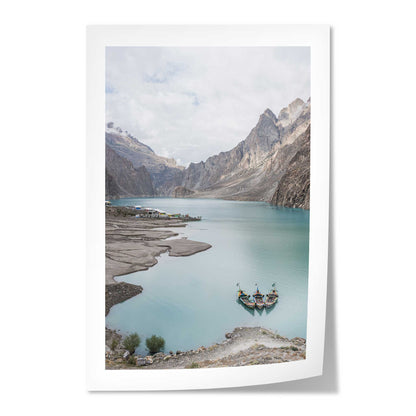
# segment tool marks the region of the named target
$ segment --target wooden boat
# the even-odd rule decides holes
[[[247,307],[251,309],[254,309],[255,307],[255,302],[252,301],[249,295],[248,295],[242,290],[241,289],[239,283],[237,283],[238,289],[239,289],[237,295],[240,302]]]
[[[253,302],[250,298],[250,296],[246,294],[243,290],[239,290],[238,293],[238,299],[247,307],[251,309],[254,309],[255,307],[255,302]]]
[[[277,291],[275,288],[275,283],[272,285],[273,289],[266,295],[265,306],[266,308],[270,308],[276,304],[279,296]]]
[[[261,310],[264,306],[264,295],[260,293],[260,292],[257,286],[257,289],[253,296],[255,303],[256,307]]]

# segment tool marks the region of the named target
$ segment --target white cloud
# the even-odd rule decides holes
[[[214,154],[230,149],[246,137],[257,122],[259,115],[268,107],[276,114],[297,97],[306,100],[310,95],[310,48],[298,47],[273,48],[267,47],[219,48],[108,47],[106,51],[106,119],[128,131],[159,154],[177,159],[186,165],[190,162],[199,162]]]

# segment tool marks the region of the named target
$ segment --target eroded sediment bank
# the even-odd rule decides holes
[[[123,275],[147,269],[157,263],[157,257],[166,251],[171,256],[188,256],[208,249],[212,246],[206,243],[194,241],[184,238],[165,240],[168,238],[178,236],[178,233],[166,228],[186,227],[186,223],[181,220],[171,219],[156,219],[134,218],[135,211],[122,207],[106,207],[106,316],[113,305],[124,301],[140,293],[144,288],[126,283],[116,282],[114,277]]]

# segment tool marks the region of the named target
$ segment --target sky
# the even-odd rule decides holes
[[[112,122],[150,147],[159,155],[175,158],[179,164],[186,166],[191,162],[198,162],[220,152],[229,150],[246,138],[264,111],[269,107],[276,115],[297,97],[305,101],[310,97],[310,49],[305,47],[106,47],[106,122]]]

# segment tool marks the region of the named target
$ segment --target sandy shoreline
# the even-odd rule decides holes
[[[186,227],[186,223],[181,220],[168,219],[139,219],[134,216],[135,212],[123,207],[106,207],[106,316],[112,306],[139,294],[144,289],[140,286],[115,281],[114,277],[132,273],[141,270],[145,270],[157,264],[157,257],[168,251],[170,256],[189,256],[211,248],[210,244],[195,241],[184,238],[165,240],[179,235],[168,228]]]

